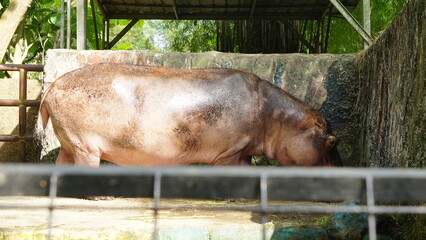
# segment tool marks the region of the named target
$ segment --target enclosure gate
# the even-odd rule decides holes
[[[36,65],[14,64],[0,64],[0,71],[19,71],[19,99],[0,99],[0,107],[5,106],[19,107],[19,114],[18,135],[0,135],[0,141],[5,142],[18,142],[18,150],[19,162],[26,162],[26,143],[34,140],[33,135],[27,135],[26,128],[27,125],[26,120],[27,115],[26,112],[28,107],[39,107],[40,103],[40,100],[27,100],[27,71],[39,72],[43,72],[44,68],[44,65]]]

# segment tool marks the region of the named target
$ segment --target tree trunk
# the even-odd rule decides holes
[[[32,1],[33,0],[10,0],[9,6],[0,18],[0,29],[2,29],[2,35],[0,38],[0,63],[3,59],[12,38],[21,21],[22,21],[26,12]]]

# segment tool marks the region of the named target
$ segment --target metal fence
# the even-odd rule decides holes
[[[27,120],[26,122],[27,114],[27,107],[39,107],[40,103],[40,100],[27,100],[27,75],[28,71],[39,72],[43,72],[44,68],[44,65],[35,65],[13,64],[0,64],[0,71],[19,71],[19,99],[0,99],[0,107],[5,106],[15,107],[19,107],[19,116],[18,131],[18,135],[0,135],[0,141],[5,142],[18,142],[18,156],[20,162],[26,162],[26,144],[34,139],[32,135],[27,135]]]
[[[57,167],[49,165],[0,165],[0,196],[48,196],[50,200],[47,238],[52,239],[52,214],[57,208],[55,201],[58,196],[69,197],[106,196],[146,197],[154,199],[152,209],[155,219],[153,238],[156,239],[158,235],[157,221],[158,211],[171,208],[160,204],[160,199],[174,198],[195,199],[213,199],[236,198],[259,199],[259,205],[249,207],[240,205],[213,208],[214,210],[247,211],[262,214],[263,239],[267,239],[265,228],[268,214],[297,213],[353,213],[368,214],[368,227],[369,239],[377,239],[376,228],[376,214],[426,214],[426,205],[401,205],[401,202],[409,202],[426,203],[426,169],[364,169],[342,168],[298,168],[244,167],[204,167],[200,166],[178,167],[129,167],[106,166],[97,169],[77,167]],[[287,206],[271,204],[271,200],[297,200],[312,201],[312,205],[295,205]],[[347,201],[350,200],[362,200],[365,204],[359,205],[319,205],[316,201]],[[0,205],[0,209],[18,209],[22,206],[8,205]],[[188,209],[192,206],[173,206],[173,209]],[[209,207],[199,207],[200,211]],[[37,209],[42,206],[30,206]]]

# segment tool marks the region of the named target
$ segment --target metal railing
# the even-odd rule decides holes
[[[27,100],[27,75],[28,71],[39,72],[43,72],[44,68],[44,65],[35,65],[13,64],[0,64],[0,71],[19,71],[19,99],[0,99],[0,107],[4,106],[19,107],[19,116],[18,131],[18,135],[0,135],[0,141],[5,142],[18,142],[18,157],[20,162],[26,162],[26,144],[34,139],[32,135],[28,135],[26,130],[27,126],[26,120],[27,116],[27,107],[39,107],[40,103],[40,100]]]
[[[158,238],[158,211],[172,208],[160,205],[160,199],[174,198],[195,199],[214,199],[235,198],[260,199],[259,204],[254,206],[237,205],[230,207],[198,207],[197,210],[213,210],[246,211],[260,213],[262,217],[263,239],[267,239],[266,231],[267,215],[272,213],[277,214],[298,212],[303,213],[349,213],[368,214],[368,227],[369,239],[377,239],[376,226],[376,214],[426,214],[426,205],[399,205],[402,201],[426,203],[426,169],[365,169],[343,168],[292,168],[250,167],[204,167],[200,166],[178,167],[131,167],[103,166],[97,169],[78,167],[57,167],[49,165],[0,165],[0,196],[48,196],[50,200],[49,206],[30,206],[34,208],[49,208],[49,214],[47,238],[51,239],[53,213],[57,208],[55,201],[57,197],[117,196],[132,197],[148,197],[153,199],[153,215],[155,219],[153,238]],[[357,200],[365,201],[365,205],[321,205],[314,201],[348,201]],[[281,205],[271,204],[271,200],[313,201],[311,205]],[[0,209],[18,209],[22,207],[11,205],[0,205]],[[193,206],[173,206],[173,209],[193,209]],[[126,210],[139,209],[143,207],[126,207]],[[380,203],[385,201],[386,205]]]

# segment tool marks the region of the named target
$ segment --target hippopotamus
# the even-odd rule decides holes
[[[216,68],[183,70],[160,67],[105,63],[91,65],[66,73],[55,81],[46,92],[41,102],[37,124],[38,132],[42,134],[50,117],[55,134],[61,145],[56,164],[71,164],[98,167],[101,159],[120,165],[185,165],[195,163],[204,163],[214,165],[248,165],[252,156],[265,154],[268,158],[277,160],[284,166],[340,166],[342,163],[336,147],[338,140],[333,134],[327,121],[308,105],[267,81],[253,74],[237,70]]]

